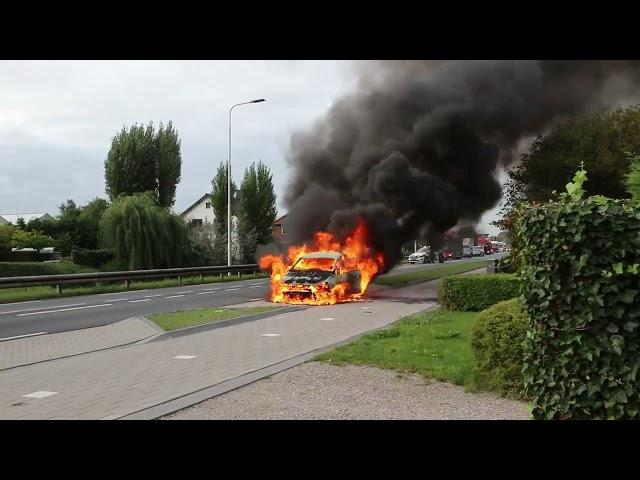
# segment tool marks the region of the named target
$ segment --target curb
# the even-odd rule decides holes
[[[276,363],[242,375],[162,403],[117,418],[119,420],[154,420],[220,395],[247,385],[264,378],[281,372],[311,360],[319,355],[335,348],[354,341],[365,335],[388,328],[397,322],[357,334],[346,339]],[[412,315],[414,315],[437,309],[440,305],[434,304]]]
[[[310,307],[300,306],[291,306],[255,314],[246,315],[226,320],[217,321],[170,331],[165,331],[156,325],[156,329],[160,329],[160,333],[137,342],[137,344],[143,344],[172,339],[211,330],[258,320],[281,314],[305,309]],[[150,323],[154,323],[145,317],[137,317],[145,320]]]
[[[0,368],[0,372],[4,372],[10,370],[27,366],[64,359],[97,352],[130,346],[143,343],[158,336],[159,335],[150,335],[138,340],[129,341],[121,344],[85,351],[48,359],[22,364],[4,368]],[[131,317],[124,320],[108,325],[114,325],[123,321],[137,319],[145,322],[146,323],[153,323],[142,317]],[[160,328],[155,325],[154,329]],[[66,332],[57,332],[61,334]],[[98,328],[96,327],[87,327],[90,328]],[[84,330],[83,328],[78,330]]]

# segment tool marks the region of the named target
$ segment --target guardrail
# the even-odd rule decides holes
[[[0,278],[0,288],[7,288],[41,286],[55,286],[60,294],[64,285],[124,281],[127,288],[132,280],[140,280],[164,278],[177,278],[181,282],[183,276],[200,276],[201,281],[204,275],[219,274],[221,278],[225,275],[236,274],[239,278],[242,273],[253,272],[254,275],[261,270],[257,264],[247,264],[245,265],[221,266],[195,267],[165,269],[88,273],[34,276],[6,277]]]

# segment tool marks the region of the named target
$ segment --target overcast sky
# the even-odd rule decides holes
[[[0,61],[0,213],[46,212],[55,215],[59,204],[72,197],[80,206],[96,197],[105,197],[104,161],[114,134],[126,124],[173,121],[182,141],[182,179],[177,188],[176,212],[180,213],[211,188],[211,180],[219,163],[228,157],[228,111],[232,104],[264,97],[267,102],[235,108],[233,115],[232,176],[239,185],[245,168],[252,162],[260,159],[272,169],[279,199],[289,178],[285,158],[291,132],[308,127],[330,107],[333,101],[354,88],[356,80],[352,62],[342,61]],[[484,230],[494,234],[495,228],[486,225],[495,216],[495,209],[483,218]],[[285,213],[284,205],[278,203],[279,213]]]

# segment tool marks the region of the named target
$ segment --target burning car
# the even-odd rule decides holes
[[[270,301],[281,303],[316,305],[326,305],[360,300],[365,293],[369,284],[384,267],[384,258],[381,252],[377,252],[368,243],[368,234],[365,222],[361,220],[352,232],[340,240],[328,232],[316,231],[312,240],[300,245],[290,245],[285,252],[276,252],[263,255],[258,260],[261,269],[270,271],[271,283]]]
[[[323,297],[332,296],[333,290],[338,289],[342,295],[360,294],[361,290],[361,273],[357,268],[357,263],[355,259],[348,259],[341,252],[321,251],[307,254],[300,257],[281,279],[285,286],[282,292],[289,303],[310,298],[317,301],[321,301]]]

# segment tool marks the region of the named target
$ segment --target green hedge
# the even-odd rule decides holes
[[[518,235],[524,262],[522,273],[524,309],[532,321],[532,331],[525,344],[524,371],[524,384],[534,404],[533,418],[562,419],[639,419],[640,406],[640,294],[640,208],[619,200],[611,200],[600,196],[582,199],[578,174],[573,182],[566,187],[572,194],[552,203],[525,208],[518,226]]]
[[[99,250],[80,249],[71,251],[71,259],[74,264],[82,265],[99,268],[111,261],[114,257],[112,252],[108,250]]]
[[[40,262],[44,261],[51,260],[53,256],[51,253],[42,253],[35,251],[34,252],[28,251],[0,251],[0,262]]]
[[[80,273],[96,271],[95,269],[83,267],[67,262],[0,262],[0,277],[30,276]]]
[[[509,300],[498,303],[481,312],[474,322],[472,329],[471,345],[477,363],[477,367],[482,376],[482,383],[487,385],[491,389],[512,396],[523,397],[523,379],[522,375],[523,357],[523,345],[529,325],[528,319],[522,308],[522,304],[519,298]]]
[[[438,291],[438,299],[440,304],[447,309],[462,311],[481,311],[499,302],[517,297],[519,293],[519,280],[515,275],[507,274],[471,274],[446,277],[441,280]]]

